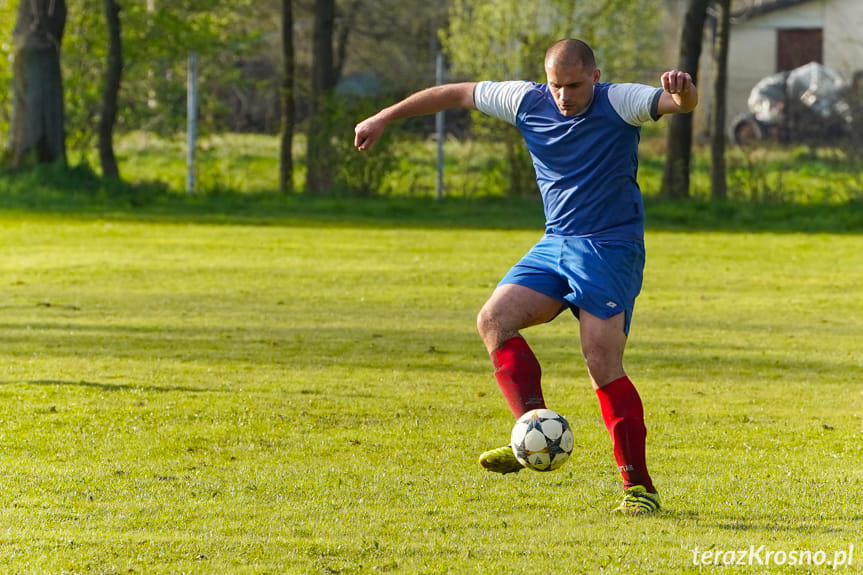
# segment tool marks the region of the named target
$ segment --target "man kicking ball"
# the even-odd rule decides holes
[[[533,160],[546,218],[545,235],[505,276],[479,312],[476,324],[494,365],[497,382],[515,418],[530,410],[544,407],[540,364],[519,330],[550,321],[568,307],[579,320],[581,346],[591,382],[597,394],[603,418],[613,441],[614,455],[623,479],[624,495],[619,510],[629,514],[651,513],[660,509],[660,499],[646,467],[646,430],[640,397],[624,370],[622,361],[636,298],[641,289],[644,263],[644,209],[637,177],[640,126],[667,114],[692,112],[698,102],[697,91],[689,74],[673,70],[661,74],[661,89],[641,84],[602,84],[592,49],[580,39],[563,39],[550,46],[545,57],[546,84],[519,81],[451,83],[422,90],[360,122],[355,129],[355,145],[361,152],[376,142],[389,122],[457,107],[475,109],[518,127]],[[480,465],[499,474],[519,471],[522,467],[508,445],[481,454]]]

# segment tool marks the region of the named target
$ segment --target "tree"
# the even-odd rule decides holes
[[[341,145],[347,141],[346,130],[383,99],[391,99],[404,91],[426,86],[434,81],[432,42],[446,9],[446,2],[428,2],[424,0],[314,0],[313,26],[302,26],[307,13],[302,10],[304,3],[298,2],[297,46],[312,45],[311,69],[304,73],[300,57],[297,62],[297,91],[301,99],[308,94],[306,191],[315,194],[327,194],[336,188],[357,192],[357,186],[346,180],[344,171],[335,169],[348,165],[356,155],[354,149],[346,150]],[[341,78],[358,72],[357,82],[338,95],[335,88]],[[373,169],[367,155],[362,165],[374,172],[384,168],[381,164]],[[385,146],[378,145],[373,156],[383,160]],[[303,77],[311,78],[310,92],[304,92]],[[303,30],[312,28],[311,42],[303,35]],[[364,193],[376,193],[365,186],[368,182],[361,185]],[[358,88],[349,96],[344,96],[354,88]]]
[[[110,178],[119,178],[119,171],[113,147],[113,133],[118,111],[118,96],[121,84],[123,61],[121,38],[120,9],[115,0],[104,0],[104,8],[108,33],[108,54],[104,80],[102,110],[99,121],[98,132],[98,147],[103,176]]]
[[[292,147],[295,118],[294,95],[294,59],[293,36],[293,19],[292,0],[282,0],[281,36],[282,40],[282,77],[280,101],[281,105],[280,173],[280,189],[287,192],[293,189],[293,166]]]
[[[672,198],[688,198],[690,185],[690,167],[693,135],[693,115],[689,114],[675,114],[671,119],[667,138],[667,155],[664,169],[662,189],[665,195]],[[703,32],[709,0],[689,0],[680,42],[678,67],[682,70],[689,72],[696,86],[698,79],[698,63],[701,52]]]
[[[14,166],[21,165],[28,158],[33,156],[38,163],[66,163],[63,89],[60,62],[60,52],[66,20],[66,0],[31,0],[20,2],[13,34],[15,57],[13,72],[13,107],[9,153]]]
[[[17,5],[3,0],[0,4],[0,39],[12,38]],[[4,63],[0,67],[0,86],[12,86],[12,74],[11,67],[5,64],[13,61],[13,48],[10,42],[0,41],[0,62]],[[12,98],[12,91],[7,89],[0,89],[0,133],[9,134],[11,102]]]
[[[198,52],[202,65],[200,99],[202,134],[217,123],[225,109],[219,98],[239,81],[242,61],[263,44],[266,30],[260,22],[271,22],[276,13],[270,10],[269,3],[250,0],[182,0],[178,2],[136,0],[129,2],[113,1],[121,7],[121,89],[117,95],[117,113],[113,126],[114,138],[120,130],[141,130],[168,136],[186,130],[186,77],[189,51]],[[108,119],[105,113],[106,75],[111,59],[112,42],[106,20],[105,0],[66,0],[68,16],[63,45],[63,63],[67,144],[71,158],[85,155],[98,148],[100,123]],[[272,90],[275,98],[278,94],[277,87]]]
[[[717,12],[716,25],[713,41],[713,68],[714,72],[713,85],[713,108],[711,118],[711,196],[717,199],[725,199],[727,195],[727,185],[725,156],[726,140],[725,132],[726,116],[726,95],[730,22],[730,0],[715,0],[714,4]]]
[[[326,125],[326,106],[336,82],[336,72],[333,48],[333,38],[335,22],[335,0],[316,0],[316,7],[313,32],[312,89],[310,108],[309,128],[307,136],[307,167],[306,188],[309,192],[320,195],[329,193],[332,181],[332,168],[329,164],[329,131]]]

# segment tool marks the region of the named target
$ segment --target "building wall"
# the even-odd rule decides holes
[[[777,29],[786,28],[822,28],[824,36],[824,65],[838,70],[849,82],[856,70],[863,70],[863,9],[863,0],[813,0],[803,4],[765,14],[732,24],[729,49],[727,101],[727,124],[731,123],[737,116],[748,112],[747,101],[752,87],[761,79],[776,72]],[[705,44],[701,56],[699,89],[700,101],[695,128],[703,135],[709,125],[709,117],[712,107],[712,84],[713,70],[711,50],[712,35],[709,29],[705,36]]]
[[[824,44],[825,65],[839,71],[846,79],[851,80],[854,73],[858,71],[863,71],[863,0],[833,0],[831,9],[825,11],[824,18],[825,37]]]

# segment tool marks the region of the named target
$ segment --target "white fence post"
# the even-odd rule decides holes
[[[437,161],[437,200],[442,199],[444,191],[444,156],[443,147],[445,135],[445,112],[441,111],[436,114]],[[442,52],[438,51],[436,58],[436,84],[439,85],[443,84],[444,76],[444,58]]]
[[[191,51],[188,57],[187,90],[187,157],[186,161],[187,167],[186,189],[187,193],[193,193],[196,189],[196,168],[195,164],[197,132],[198,76],[198,57],[196,51]]]

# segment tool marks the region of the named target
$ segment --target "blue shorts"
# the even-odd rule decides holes
[[[552,236],[546,235],[506,274],[499,284],[516,284],[524,286],[559,300],[570,308],[577,317],[580,308],[595,316],[606,319],[625,311],[624,331],[628,334],[636,298],[642,287],[645,252],[643,244],[639,242],[608,240],[594,240],[577,237]]]

